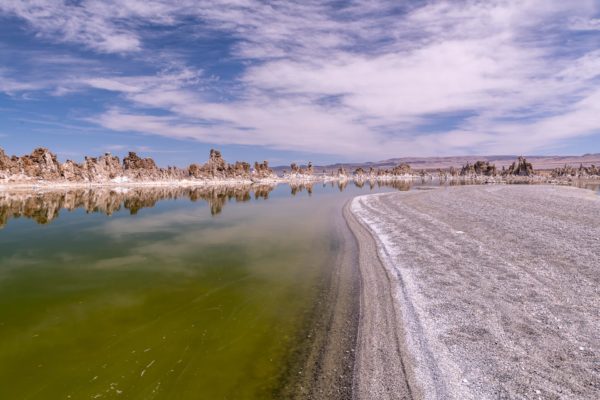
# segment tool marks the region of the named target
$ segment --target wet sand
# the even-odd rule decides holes
[[[451,399],[600,399],[600,196],[590,191],[568,187],[509,186],[468,186],[356,197],[345,211],[346,217],[359,243],[361,285],[359,330],[355,366],[354,399],[400,399],[404,398]]]
[[[352,398],[356,347],[358,328],[360,284],[358,264],[358,250],[357,243],[341,212],[338,208],[337,214],[333,216],[335,241],[331,253],[335,255],[330,261],[331,269],[326,273],[319,290],[319,295],[314,308],[306,320],[306,327],[298,341],[304,344],[298,348],[310,350],[298,354],[290,360],[289,373],[281,387],[272,398],[307,400],[346,400]]]

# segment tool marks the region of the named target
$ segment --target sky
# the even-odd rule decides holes
[[[0,9],[0,145],[8,154],[25,154],[40,146],[49,147],[63,160],[110,152],[121,156],[130,150],[155,159],[159,164],[184,166],[206,160],[210,147],[221,149],[226,160],[268,160],[274,165],[312,161],[318,164],[355,161],[372,161],[405,156],[534,154],[538,155],[600,153],[600,0],[401,1],[373,0],[352,1],[164,0],[1,0]]]

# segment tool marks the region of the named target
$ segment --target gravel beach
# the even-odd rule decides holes
[[[343,210],[347,221],[358,241],[361,284],[359,329],[355,365],[353,394],[356,399],[600,399],[600,196],[590,191],[568,187],[523,185],[454,187],[357,197]]]

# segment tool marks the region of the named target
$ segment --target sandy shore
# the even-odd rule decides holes
[[[360,399],[595,399],[600,398],[600,196],[590,191],[568,187],[510,186],[470,186],[363,196],[354,199],[346,213],[347,220],[359,242],[361,284],[359,333],[355,367],[354,397]]]
[[[358,259],[360,274],[360,298],[358,332],[354,370],[353,399],[411,399],[414,395],[409,384],[407,365],[404,333],[401,314],[392,289],[392,282],[394,278],[381,262],[378,256],[376,242],[367,229],[354,216],[350,210],[352,202],[344,207],[344,215],[358,243]]]

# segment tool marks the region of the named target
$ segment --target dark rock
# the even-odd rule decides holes
[[[140,170],[138,169],[153,170],[158,169],[154,161],[150,158],[141,158],[134,152],[129,152],[127,156],[123,160],[123,169],[126,170]]]
[[[504,175],[521,176],[533,176],[535,173],[533,169],[532,164],[528,162],[524,157],[520,156],[517,161],[512,163],[510,167],[503,172]]]
[[[473,164],[468,163],[462,167],[460,172],[460,176],[494,176],[498,173],[495,165],[491,164],[487,161],[478,161]]]

